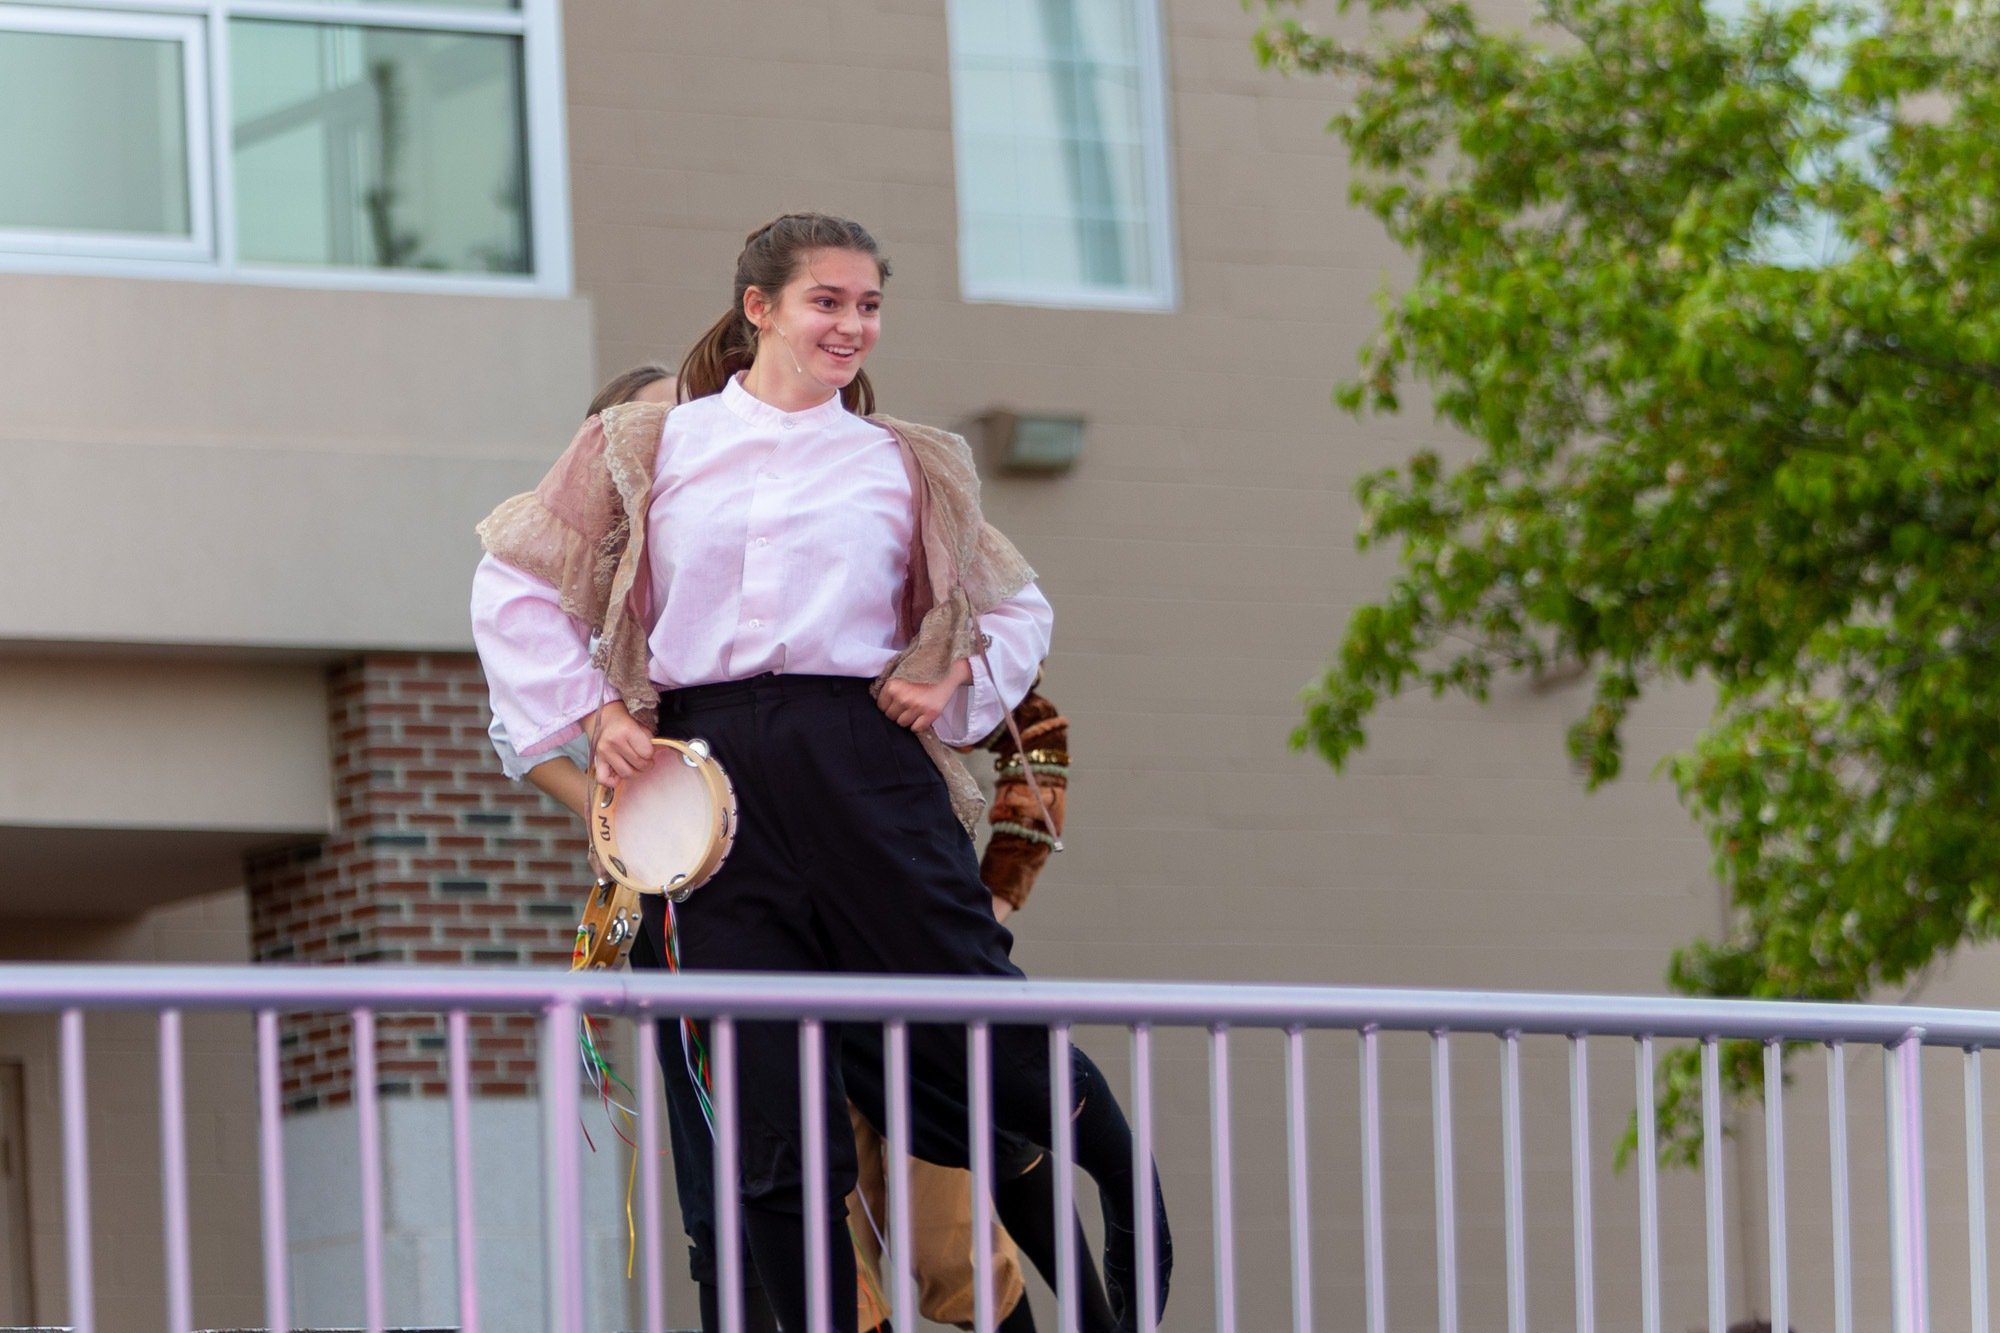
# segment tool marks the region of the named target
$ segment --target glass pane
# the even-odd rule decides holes
[[[1135,146],[1096,145],[1108,175],[1106,215],[1126,219],[1142,218],[1148,213],[1145,186],[1147,175],[1143,151]]]
[[[1104,221],[1091,221],[1080,224],[1084,231],[1086,281],[1088,285],[1112,290],[1149,287],[1153,284],[1151,256],[1144,224]]]
[[[1074,154],[1067,152],[1065,141],[1054,139],[1024,140],[1018,143],[1017,166],[1018,195],[1012,209],[1024,215],[1057,218],[1073,216],[1076,210],[1071,165]]]
[[[1019,5],[1009,3],[997,3],[993,0],[955,0],[949,11],[949,30],[952,48],[961,55],[1004,57],[1037,48],[1038,43],[1030,36],[1025,47],[1017,34],[1022,25]]]
[[[966,61],[953,75],[956,93],[955,102],[962,129],[971,132],[1013,133],[1016,127],[1013,109],[1012,74],[1009,66],[981,60]]]
[[[1096,67],[1080,70],[1080,98],[1091,110],[1101,138],[1111,143],[1136,144],[1142,142],[1142,119],[1139,78],[1137,69]]]
[[[1021,269],[1018,225],[1011,217],[969,216],[964,220],[961,247],[966,279],[975,284],[1002,285],[1016,283]]]
[[[1012,130],[1025,137],[1053,137],[1066,131],[1072,100],[1069,95],[1072,77],[1071,67],[1065,63],[1023,62],[1016,65],[1012,82]]]
[[[168,40],[0,30],[0,126],[34,128],[0,134],[0,227],[167,236],[191,235],[182,43]]]
[[[1039,50],[1053,56],[1067,58],[1077,53],[1079,40],[1077,28],[1076,0],[1035,0],[1033,26]]]
[[[1073,288],[1083,284],[1085,276],[1081,234],[1075,222],[1031,219],[1021,223],[1021,266],[1018,272],[1018,281],[1026,287],[1056,289]]]
[[[958,170],[959,203],[962,211],[980,214],[999,214],[1012,212],[1019,207],[1020,190],[1016,170],[1016,145],[1012,139],[990,136],[968,136],[965,143],[965,157]]]
[[[231,26],[236,203],[240,254],[248,261],[482,273],[527,273],[530,265],[520,41],[513,37],[238,19]]]
[[[1138,54],[1138,37],[1133,0],[1077,0],[1076,21],[1079,49],[1093,60],[1104,62],[1136,63]]]

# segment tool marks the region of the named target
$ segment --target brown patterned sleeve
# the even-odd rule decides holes
[[[1067,723],[1048,699],[1032,689],[1013,713],[1026,752],[1018,749],[1004,725],[983,746],[995,755],[996,788],[990,816],[993,832],[981,861],[981,878],[992,894],[1018,909],[1024,905],[1064,825],[1070,762]],[[1023,769],[1030,766],[1046,799],[1056,828],[1048,829],[1027,784]]]

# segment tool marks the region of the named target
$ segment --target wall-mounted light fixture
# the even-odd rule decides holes
[[[975,418],[990,465],[1005,473],[1051,475],[1072,470],[1080,457],[1085,421],[1081,416],[1040,413],[1019,413],[1005,409],[992,409]]]

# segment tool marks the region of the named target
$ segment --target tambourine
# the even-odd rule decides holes
[[[572,953],[571,970],[614,970],[621,966],[643,926],[638,894],[609,876],[597,880],[589,894],[577,929]]]
[[[704,740],[655,739],[655,759],[646,769],[609,788],[593,784],[590,803],[590,836],[600,864],[618,883],[637,892],[662,894],[679,903],[714,875],[732,849],[737,829],[738,807],[732,783]]]

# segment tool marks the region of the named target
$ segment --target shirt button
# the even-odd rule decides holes
[[[760,536],[755,539],[754,545],[758,547],[763,547],[768,545],[768,538]]]
[[[792,419],[785,419],[782,424],[784,430],[791,430],[795,428],[798,423]]]
[[[758,618],[753,618],[749,623],[752,628],[761,628],[764,622]]]

